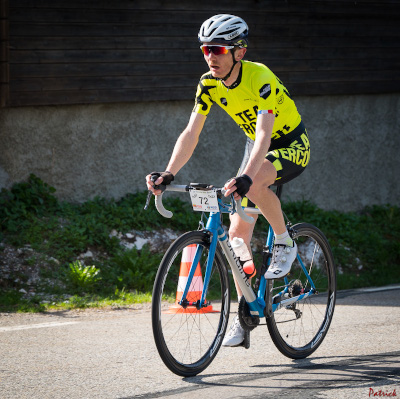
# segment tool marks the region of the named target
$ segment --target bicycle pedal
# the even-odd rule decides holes
[[[243,346],[245,349],[249,349],[250,347],[250,331],[245,331],[244,339],[241,345],[239,346]]]

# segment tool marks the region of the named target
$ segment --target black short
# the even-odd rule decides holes
[[[293,179],[302,173],[309,162],[310,158],[310,145],[307,132],[303,123],[301,122],[295,130],[291,132],[291,140],[282,147],[278,148],[274,148],[271,146],[270,150],[267,154],[266,157],[274,166],[277,171],[277,177],[274,185],[281,185]]]
[[[310,145],[306,129],[302,121],[297,128],[290,133],[291,139],[281,147],[275,149],[272,144],[270,150],[267,154],[266,157],[273,165],[277,171],[277,177],[273,185],[281,185],[288,182],[298,176],[304,171],[310,160]],[[251,201],[246,198],[244,198],[241,206],[252,207],[256,206]]]

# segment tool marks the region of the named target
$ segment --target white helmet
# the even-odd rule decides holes
[[[198,38],[201,43],[216,41],[224,44],[235,45],[241,47],[247,47],[248,27],[245,21],[241,18],[233,15],[225,14],[220,14],[212,17],[203,22],[198,35]]]

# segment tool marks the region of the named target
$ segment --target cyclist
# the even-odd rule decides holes
[[[291,180],[303,172],[309,161],[310,147],[307,132],[295,105],[284,85],[270,69],[262,64],[243,60],[248,47],[248,26],[242,18],[226,14],[220,14],[207,19],[201,26],[198,37],[209,71],[200,78],[196,95],[195,105],[188,124],[177,140],[165,172],[154,172],[146,176],[147,187],[156,195],[162,194],[160,189],[155,189],[150,177],[157,176],[156,184],[170,184],[176,174],[186,163],[192,155],[212,104],[216,103],[228,113],[243,130],[247,137],[243,160],[237,175],[225,183],[226,197],[232,193],[236,199],[242,198],[242,205],[252,207],[257,206],[273,228],[275,235],[274,248],[271,263],[265,275],[268,280],[284,277],[289,272],[297,253],[296,245],[289,235],[283,217],[280,201],[269,186],[282,184]],[[244,221],[235,213],[231,218],[229,236],[231,240],[235,237],[243,238],[249,249],[254,227]],[[223,342],[223,346],[238,346],[243,344],[245,333],[236,316],[229,332]],[[239,301],[242,293],[235,281]]]

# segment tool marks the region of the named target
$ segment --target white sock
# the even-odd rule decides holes
[[[280,244],[289,246],[293,247],[293,241],[290,236],[287,230],[285,233],[279,235],[275,235],[275,239],[274,243],[276,244]]]

